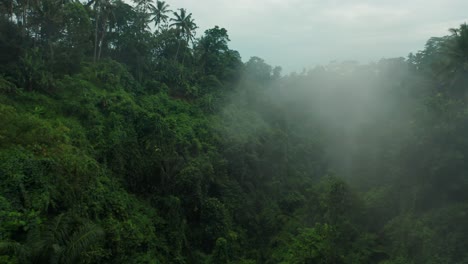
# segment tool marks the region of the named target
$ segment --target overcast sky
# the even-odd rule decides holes
[[[193,13],[193,17],[199,27],[198,36],[205,30],[216,25],[227,29],[231,40],[230,47],[239,51],[244,61],[253,56],[261,57],[269,64],[282,66],[285,73],[312,67],[318,64],[325,64],[334,60],[357,60],[361,62],[375,61],[383,57],[406,57],[409,53],[422,49],[427,39],[432,36],[448,35],[448,28],[455,27],[468,20],[468,0],[334,0],[330,1],[318,0],[165,0],[173,10],[182,7]]]

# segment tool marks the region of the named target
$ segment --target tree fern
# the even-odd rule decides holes
[[[98,242],[104,235],[103,229],[99,226],[93,223],[89,222],[84,224],[69,237],[66,246],[62,252],[61,251],[60,262],[65,264],[70,263],[76,263],[77,259],[88,249],[94,244]]]
[[[21,244],[17,242],[0,242],[0,253],[4,252],[8,254],[14,254],[19,259],[21,263],[79,263],[79,257],[102,238],[104,234],[103,229],[97,225],[91,222],[85,221],[71,214],[60,214],[53,219],[50,223],[42,227],[35,228],[29,232],[25,243]]]

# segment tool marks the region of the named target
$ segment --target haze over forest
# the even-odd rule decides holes
[[[421,1],[381,0],[367,1],[363,0],[329,1],[292,0],[288,1],[266,0],[251,1],[247,0],[234,1],[226,0],[205,0],[201,2],[189,0],[177,1],[177,5],[187,8],[195,16],[198,25],[197,36],[202,35],[205,29],[217,25],[227,28],[232,41],[230,47],[240,52],[244,61],[253,56],[261,57],[271,64],[281,66],[285,74],[295,71],[302,72],[303,68],[311,68],[318,64],[327,64],[332,61],[356,60],[362,63],[377,62],[382,58],[405,57],[411,52],[420,51],[430,36],[442,36],[447,33],[447,29],[466,21],[468,2],[461,0],[431,0]]]
[[[325,3],[296,0],[289,3],[276,1],[264,2],[183,2],[100,0],[79,1],[51,0],[9,0],[0,2],[0,264],[56,263],[293,264],[432,264],[468,264],[468,93],[468,27],[462,14],[465,1],[424,2],[424,10],[404,1]],[[271,35],[271,18],[285,10],[275,35]],[[424,34],[425,42],[415,46]],[[291,73],[297,67],[305,70]],[[302,26],[291,27],[292,21]],[[327,63],[335,55],[338,60]]]

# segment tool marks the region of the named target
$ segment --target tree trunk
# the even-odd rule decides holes
[[[99,43],[99,50],[97,60],[101,60],[100,59],[101,56],[103,43],[106,32],[106,23],[104,23],[102,32],[101,37]]]
[[[177,61],[179,49],[180,49],[180,40],[179,38],[177,50],[175,56],[175,60]]]
[[[96,13],[95,30],[95,36],[94,47],[94,51],[93,62],[96,62],[97,56],[98,37],[98,31],[99,17],[99,13],[97,3],[96,4],[95,9]]]
[[[186,54],[186,50],[183,54],[182,64],[184,64]]]
[[[182,64],[184,64],[186,53],[187,52],[184,52],[183,57]],[[186,41],[188,47],[190,40],[188,37]],[[190,50],[190,48],[187,49]],[[192,44],[193,46],[193,41]]]
[[[13,13],[14,8],[14,4],[12,0],[10,3],[12,4],[10,4],[9,17],[10,21],[13,21],[13,17],[14,11]]]

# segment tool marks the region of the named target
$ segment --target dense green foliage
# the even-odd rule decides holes
[[[0,263],[325,263],[329,264],[366,263],[398,264],[409,263],[468,263],[468,159],[468,106],[466,102],[468,82],[468,28],[466,24],[452,30],[449,36],[430,39],[423,50],[406,58],[387,59],[368,66],[350,62],[320,67],[298,75],[281,76],[279,67],[272,67],[256,56],[243,64],[239,53],[229,48],[227,30],[216,26],[195,38],[196,22],[184,8],[172,12],[166,2],[139,0],[132,6],[120,0],[61,1],[55,0],[27,1],[11,0],[0,3]]]

